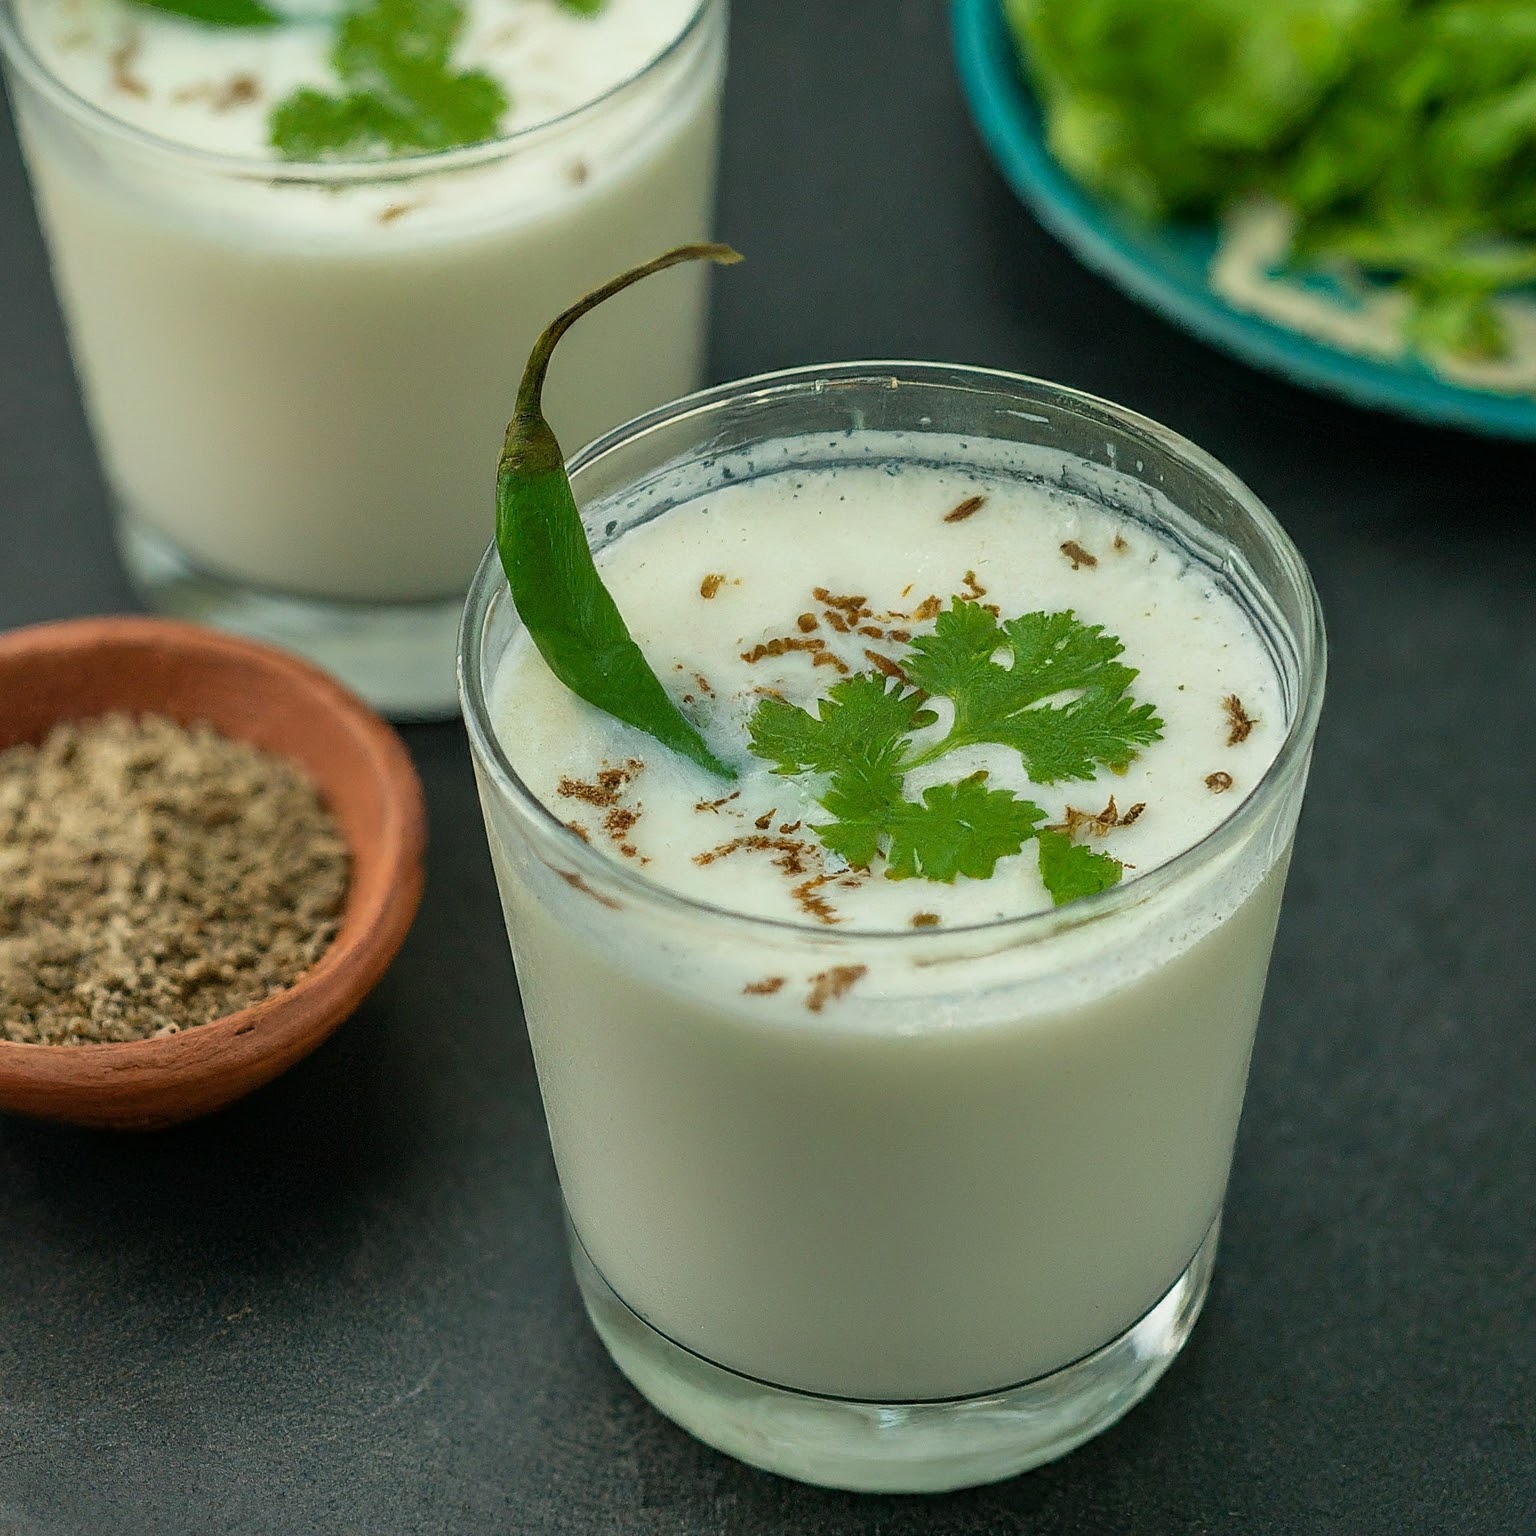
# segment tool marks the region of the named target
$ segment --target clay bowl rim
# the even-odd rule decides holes
[[[316,1047],[354,1012],[394,959],[417,912],[422,891],[426,819],[421,783],[402,739],[369,706],[318,667],[276,647],[185,621],[138,615],[109,615],[36,624],[0,635],[0,676],[22,677],[30,661],[45,669],[67,660],[86,678],[90,661],[115,652],[170,659],[184,673],[201,668],[262,678],[272,698],[281,694],[309,740],[350,744],[377,796],[376,817],[361,838],[340,804],[330,806],[342,826],[350,857],[348,885],[337,934],[318,960],[287,989],[241,1009],[171,1035],[137,1041],[54,1044],[0,1040],[0,1111],[99,1128],[147,1129],[173,1124],[223,1107],[272,1079]],[[136,715],[160,712],[185,723],[204,718],[224,735],[247,741],[237,708],[221,719],[179,708],[174,692],[155,702],[130,689],[131,700],[71,707],[77,697],[95,698],[88,686],[29,724],[0,732],[4,745],[40,740],[55,723],[118,711]],[[269,746],[319,780],[323,777],[297,750]]]

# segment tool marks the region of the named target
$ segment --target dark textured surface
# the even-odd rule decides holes
[[[1536,1134],[1531,798],[1536,747],[1536,454],[1376,418],[1293,390],[1207,352],[1084,273],[1013,202],[980,151],[957,94],[938,0],[736,0],[720,228],[751,260],[716,284],[715,376],[819,359],[902,354],[1023,368],[1110,396],[1183,430],[1243,475],[1276,510],[1311,561],[1332,627],[1331,687],[1238,1149],[1218,1281],[1190,1349],[1150,1399],[1115,1430],[1058,1465],[984,1491],[932,1499],[874,1499],[817,1492],[744,1469],[697,1445],[651,1412],[616,1376],[584,1322],[564,1264],[557,1196],[461,732],[449,726],[407,732],[428,791],[432,832],[426,901],[399,962],[359,1015],[313,1059],[230,1113],[178,1132],[129,1140],[0,1121],[0,1536],[124,1533],[823,1533],[827,1536],[1008,1533],[1529,1532],[1536,1527]],[[129,607],[9,128],[0,140],[0,624]]]

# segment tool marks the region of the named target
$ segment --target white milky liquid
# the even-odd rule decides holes
[[[601,565],[637,639],[743,776],[732,789],[574,701],[517,637],[495,676],[491,709],[505,753],[559,822],[579,824],[586,842],[552,824],[534,836],[488,783],[482,797],[563,1189],[578,1235],[617,1294],[666,1336],[730,1369],[804,1391],[880,1401],[982,1393],[1047,1374],[1112,1340],[1153,1306],[1187,1265],[1220,1210],[1289,847],[1296,797],[1281,797],[1238,838],[1217,828],[1255,787],[1286,733],[1286,707],[1264,642],[1209,569],[1138,521],[1057,489],[1064,461],[1043,452],[993,471],[882,461],[914,454],[911,442],[860,432],[820,447],[856,462],[834,471],[792,469],[711,489],[603,549]],[[855,666],[865,644],[896,654],[889,615],[978,587],[1005,615],[1066,607],[1119,635],[1167,734],[1120,775],[1072,785],[1025,786],[1001,754],[939,765],[941,778],[984,765],[1049,811],[1146,808],[1095,844],[1132,864],[1121,908],[1098,920],[973,926],[1047,907],[1031,845],[986,881],[888,881],[878,869],[819,884],[828,912],[807,912],[771,849],[697,858],[756,830],[759,817],[790,842],[823,814],[805,791],[750,765],[740,721],[762,687],[806,704],[836,676],[801,653],[750,663],[741,654],[799,629],[800,613]],[[832,636],[816,589],[862,597],[885,636]],[[592,852],[690,900],[675,905],[603,878]],[[634,760],[643,763],[606,807],[568,792]],[[1202,862],[1173,881],[1146,877],[1216,829]],[[977,462],[983,445],[924,437],[922,453]],[[1229,694],[1257,724],[1230,746]],[[947,523],[945,514],[978,493],[988,499],[971,517]],[[1073,569],[1066,542],[1095,557]]]
[[[1113,798],[1119,815],[1144,806],[1130,825],[1086,840],[1124,862],[1133,879],[1196,843],[1229,815],[1258,781],[1285,732],[1277,675],[1262,641],[1208,568],[1166,541],[1065,490],[979,481],[973,468],[860,466],[774,475],[727,485],[631,532],[600,553],[600,565],[636,640],[740,779],[729,785],[587,705],[559,683],[526,640],[498,673],[495,707],[513,763],[540,801],[647,878],[700,900],[779,920],[805,920],[806,906],[793,895],[802,878],[775,867],[783,846],[710,854],[743,838],[805,841],[807,873],[847,875],[816,891],[844,928],[901,929],[922,911],[955,925],[987,922],[1049,907],[1033,842],[988,879],[941,883],[854,877],[807,830],[830,817],[814,800],[816,785],[780,776],[748,750],[748,719],[766,692],[808,708],[843,674],[815,657],[831,654],[851,671],[870,671],[870,651],[898,663],[906,647],[899,637],[933,632],[921,606],[972,592],[1010,619],[1030,611],[1068,611],[1120,638],[1137,700],[1153,703],[1164,724],[1163,740],[1141,751],[1123,774],[1102,767],[1092,780],[1031,785],[1016,752],[976,746],[939,759],[907,780],[906,797],[985,768],[989,787],[1016,790],[1062,824],[1070,807],[1097,816]],[[583,794],[603,769],[635,763],[614,802],[629,815],[613,836]],[[914,740],[917,747],[942,737],[953,714],[940,700],[940,721]],[[1234,744],[1229,698],[1256,724]],[[946,515],[978,493],[987,498],[977,511],[950,523]],[[863,617],[817,597],[862,597]],[[786,639],[805,648],[745,659]]]
[[[47,69],[87,103],[155,141],[76,121],[21,87],[13,95],[89,411],[109,476],[125,508],[214,574],[302,595],[383,602],[449,598],[467,586],[491,517],[494,455],[533,336],[564,305],[626,265],[710,232],[721,55],[714,27],[648,70],[687,26],[698,0],[612,0],[595,21],[575,17],[550,0],[472,0],[457,62],[498,74],[512,99],[505,149],[448,157],[460,169],[358,170],[326,185],[265,177],[267,113],[296,84],[339,90],[326,62],[329,31],[309,24],[251,33],[206,28],[116,0],[21,0],[20,29]],[[696,270],[664,274],[640,297],[626,294],[577,329],[550,382],[549,417],[569,447],[697,383],[702,363],[704,277]],[[165,145],[192,145],[225,157],[211,162]]]

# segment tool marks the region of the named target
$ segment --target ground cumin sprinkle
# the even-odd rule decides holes
[[[346,845],[312,787],[290,763],[199,726],[187,730],[166,719],[113,716],[57,727],[40,746],[19,745],[0,752],[0,1037],[14,1042],[52,1044],[136,1041],[208,1022],[286,988],[322,954],[336,933],[348,879]]]

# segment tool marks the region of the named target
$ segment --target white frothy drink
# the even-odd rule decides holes
[[[1057,452],[940,435],[855,431],[706,457],[662,496],[656,484],[585,509],[591,527],[617,533],[599,552],[600,569],[646,656],[740,778],[728,784],[592,709],[558,685],[521,631],[512,638],[489,687],[489,714],[509,766],[545,812],[532,826],[481,766],[483,799],[562,1186],[578,1238],[619,1298],[672,1342],[747,1377],[833,1398],[909,1402],[988,1393],[1053,1372],[1107,1343],[1142,1318],[1187,1268],[1220,1213],[1294,822],[1295,804],[1232,821],[1274,761],[1295,717],[1263,621],[1165,498],[1126,477]],[[811,708],[844,672],[895,662],[954,597],[996,606],[1002,617],[1066,609],[1122,639],[1136,697],[1157,707],[1164,738],[1089,782],[1028,784],[1016,753],[983,747],[936,763],[905,794],[982,769],[1127,866],[1121,888],[1052,912],[1031,841],[986,879],[893,880],[826,854],[813,829],[830,819],[809,784],[775,774],[747,750],[746,718],[768,693]],[[770,1466],[790,1464],[722,1433],[717,1441]]]
[[[720,5],[693,0],[610,0],[596,17],[577,16],[551,0],[469,0],[454,65],[495,75],[512,102],[495,143],[433,156],[294,172],[268,146],[269,113],[293,88],[342,89],[328,61],[332,28],[300,23],[250,31],[208,27],[122,0],[5,0],[13,9],[13,97],[84,393],[108,475],[125,511],[212,575],[300,596],[382,603],[451,598],[462,592],[482,548],[487,515],[482,452],[499,437],[528,347],[545,319],[615,268],[709,233],[723,41]],[[549,407],[566,438],[577,442],[697,383],[702,363],[704,279],[698,271],[669,273],[639,303],[626,295],[573,339]]]

